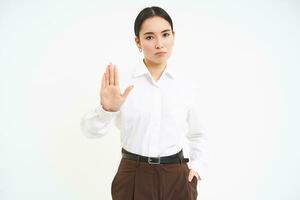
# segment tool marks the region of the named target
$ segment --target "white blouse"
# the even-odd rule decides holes
[[[175,65],[168,62],[161,76],[157,81],[153,79],[148,69],[141,58],[134,68],[127,73],[122,73],[118,67],[120,88],[122,93],[129,85],[135,85],[125,101],[117,112],[113,112],[105,111],[99,103],[82,117],[81,122],[81,128],[83,132],[87,137],[92,138],[102,137],[108,133],[112,126],[116,126],[120,132],[121,144],[123,148],[133,153],[145,156],[156,157],[174,154],[183,149],[183,155],[191,160],[187,163],[189,168],[195,170],[203,180],[205,171],[206,161],[206,145],[207,137],[202,127],[200,120],[199,111],[196,106],[195,97],[195,88],[189,80],[174,69]]]

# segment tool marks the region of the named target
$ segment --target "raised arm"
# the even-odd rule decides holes
[[[107,134],[111,127],[114,125],[113,120],[118,120],[120,116],[120,108],[126,99],[129,93],[133,87],[132,85],[126,88],[126,89],[122,95],[120,91],[118,72],[116,66],[110,63],[107,67],[105,72],[102,77],[101,89],[100,94],[100,101],[98,105],[88,112],[82,116],[81,121],[81,130],[86,136],[90,138],[101,137]]]

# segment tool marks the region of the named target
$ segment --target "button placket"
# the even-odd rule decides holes
[[[151,122],[150,124],[152,136],[151,144],[152,150],[153,155],[158,156],[159,140],[160,131],[161,121],[161,108],[162,104],[161,99],[161,93],[160,88],[155,86],[153,89],[153,110],[151,116]]]

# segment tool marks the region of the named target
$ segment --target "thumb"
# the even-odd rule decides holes
[[[192,180],[194,175],[191,170],[190,170],[188,178],[189,182],[191,182],[191,180]]]
[[[128,95],[134,86],[135,85],[130,85],[132,86],[127,87],[122,96],[125,98],[127,98]]]

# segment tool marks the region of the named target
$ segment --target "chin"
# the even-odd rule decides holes
[[[164,56],[166,57],[157,58],[153,59],[153,62],[158,63],[166,62],[169,58],[169,56]]]
[[[167,62],[168,58],[169,60],[169,55],[167,55],[167,56],[159,58],[155,57],[147,57],[145,58],[153,63],[158,63],[156,64]]]

